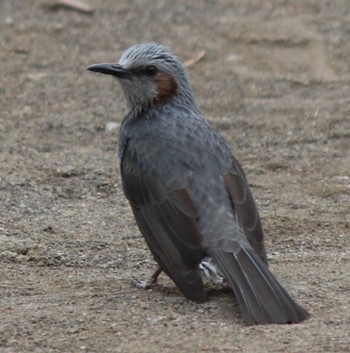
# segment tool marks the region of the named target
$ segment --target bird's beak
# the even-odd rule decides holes
[[[115,76],[122,79],[126,79],[130,78],[131,72],[126,69],[124,69],[121,65],[117,64],[107,63],[104,63],[100,64],[96,64],[88,67],[87,70],[88,70],[99,73]]]

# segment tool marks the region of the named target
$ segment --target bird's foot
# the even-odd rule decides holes
[[[157,279],[152,278],[148,280],[134,280],[133,283],[134,286],[141,289],[153,289],[160,285],[159,284],[157,280]]]
[[[159,267],[152,275],[150,279],[148,281],[142,280],[135,280],[133,281],[133,285],[138,288],[145,289],[149,290],[149,289],[153,290],[152,289],[164,290],[165,288],[164,286],[158,283],[158,277],[162,271]]]

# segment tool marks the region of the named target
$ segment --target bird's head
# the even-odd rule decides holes
[[[192,92],[185,69],[177,57],[170,52],[166,47],[152,43],[134,45],[124,52],[118,63],[110,63],[98,64],[88,67],[88,70],[116,77],[120,82],[126,98],[129,108],[133,110],[139,110],[165,104],[172,102],[178,102],[182,104],[190,104],[194,105],[194,100]]]

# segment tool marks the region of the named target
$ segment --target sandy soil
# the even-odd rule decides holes
[[[350,243],[349,239],[350,157],[350,2],[318,0],[184,1],[163,0],[125,1],[91,0],[96,10],[93,17],[65,9],[51,10],[40,1],[0,1],[0,211],[0,352],[201,352],[350,352]],[[272,270],[298,301],[311,312],[312,318],[301,325],[246,327],[240,319],[236,303],[230,292],[209,286],[210,299],[205,305],[196,305],[183,298],[170,280],[161,276],[166,291],[142,291],[131,286],[132,279],[145,278],[154,270],[155,265],[135,225],[128,205],[122,194],[116,168],[117,129],[105,130],[109,122],[120,123],[125,110],[121,89],[109,78],[96,77],[85,70],[88,65],[118,59],[123,50],[134,43],[152,40],[168,45],[185,61],[203,49],[205,58],[188,69],[202,112],[230,141],[245,169],[261,211]]]

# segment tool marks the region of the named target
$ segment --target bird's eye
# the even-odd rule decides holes
[[[145,73],[150,76],[151,76],[155,75],[158,71],[158,68],[157,67],[153,65],[148,65],[150,66],[146,66],[145,69]]]

